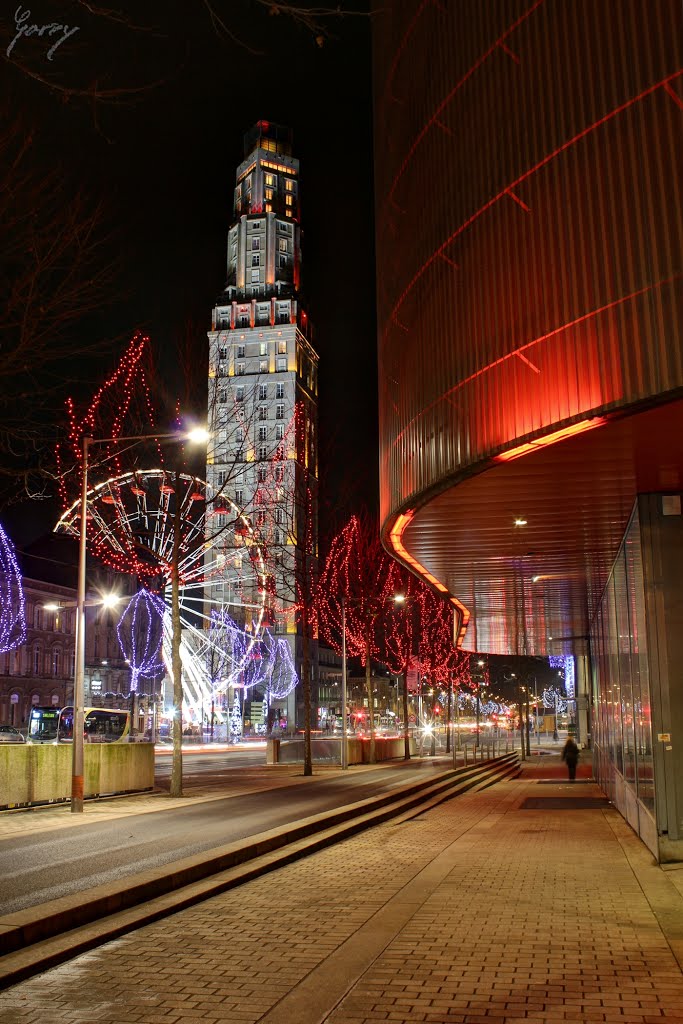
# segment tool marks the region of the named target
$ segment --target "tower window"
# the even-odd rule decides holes
[[[245,357],[245,346],[240,344],[237,348],[237,357],[241,359]]]
[[[252,238],[252,250],[259,250],[260,248],[260,238],[259,236],[255,236],[253,237]]]
[[[267,419],[268,410],[267,406],[259,406],[259,414],[258,416],[259,420],[263,421]]]
[[[284,404],[278,404],[276,407],[276,419],[280,420],[284,419]]]
[[[275,186],[276,182],[276,176],[271,173],[265,173],[265,184],[268,186]]]
[[[260,271],[257,269],[251,271],[251,283],[258,283],[259,281],[260,275]]]
[[[258,252],[252,254],[252,267],[259,267],[260,265],[260,255]]]
[[[278,245],[280,252],[287,252],[288,248],[288,240],[285,238],[278,238]]]
[[[277,360],[277,371],[279,372],[286,371],[287,367],[287,362],[286,358],[278,357]]]
[[[284,339],[277,342],[277,350],[278,354],[285,354],[286,356],[287,350],[287,343]],[[281,384],[277,386],[282,386]]]
[[[236,364],[236,374],[239,375],[244,375],[245,373],[245,363],[241,362],[240,362]]]
[[[259,441],[263,442],[268,440],[268,428],[265,426],[259,426]]]
[[[262,359],[259,363],[259,373],[269,373],[269,365],[267,359]]]
[[[259,384],[259,394],[258,396],[260,401],[264,401],[267,400],[267,384]]]
[[[276,424],[276,440],[284,440],[284,424]]]
[[[244,399],[244,386],[237,386],[235,393],[235,400],[238,402],[242,402]]]
[[[276,399],[284,399],[284,383],[277,383],[276,388]]]
[[[287,178],[285,180],[285,187],[287,191],[289,191],[293,192],[294,190],[294,183],[293,179]]]

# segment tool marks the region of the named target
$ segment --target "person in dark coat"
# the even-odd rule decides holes
[[[570,782],[575,781],[577,764],[579,757],[579,749],[574,739],[570,736],[567,740],[562,751],[562,760],[566,763]]]

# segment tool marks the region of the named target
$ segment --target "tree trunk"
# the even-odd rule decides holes
[[[370,648],[369,639],[366,644],[366,689],[368,697],[368,708],[370,735],[370,743],[369,762],[374,764],[376,760],[375,739],[374,712],[374,696],[372,686],[371,671]]]
[[[430,749],[430,756],[435,756],[436,752],[436,734],[438,717],[436,713],[436,709],[438,698],[437,688],[435,683],[433,683],[432,704],[432,731]]]
[[[179,601],[179,559],[181,522],[180,511],[181,502],[180,493],[180,473],[176,470],[175,479],[175,498],[174,531],[171,572],[172,587],[171,592],[171,654],[173,685],[173,749],[170,797],[182,797],[182,674],[180,652],[181,631]]]
[[[310,642],[306,610],[304,608],[302,618],[303,633],[302,642],[303,658],[302,663],[304,711],[304,767],[303,772],[304,776],[313,776],[312,762],[311,729],[311,665]]]
[[[451,750],[451,735],[452,713],[452,682],[449,678],[448,687],[447,718],[446,747],[446,753],[449,754]]]

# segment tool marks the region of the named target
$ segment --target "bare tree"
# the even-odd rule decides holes
[[[335,36],[338,24],[348,17],[368,18],[370,14],[345,3],[333,6],[310,6],[283,0],[197,0],[180,5],[167,4],[155,7],[131,2],[104,6],[87,0],[77,0],[66,6],[58,0],[43,0],[40,10],[20,4],[10,11],[0,28],[0,58],[8,75],[50,92],[65,102],[82,100],[99,105],[137,102],[175,78],[189,51],[188,31],[205,46],[213,39],[249,56],[266,56],[267,46],[254,46],[254,35],[262,39],[269,20],[276,16],[291,32],[300,29],[319,48]],[[135,54],[138,59],[121,62],[120,53]]]
[[[6,501],[40,491],[54,468],[53,457],[55,430],[63,404],[65,384],[92,367],[91,357],[104,355],[110,346],[97,334],[89,333],[90,317],[111,301],[114,265],[111,234],[106,231],[104,204],[89,202],[81,192],[65,193],[65,181],[58,166],[45,173],[34,159],[34,139],[19,120],[6,120],[0,139],[0,230],[3,239],[0,280],[0,388],[4,396],[0,419],[0,497]]]

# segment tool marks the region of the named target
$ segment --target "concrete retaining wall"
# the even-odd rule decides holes
[[[268,740],[267,763],[304,763],[304,744],[303,737],[291,740]],[[341,736],[321,739],[315,737],[311,742],[313,763],[341,764]],[[402,759],[404,755],[404,737],[395,738],[377,737],[375,741],[375,753],[377,762],[393,759]],[[347,740],[348,764],[369,763],[370,741],[353,737]],[[414,741],[411,737],[410,744],[411,755],[417,753]]]
[[[72,744],[44,745],[23,744],[0,746],[0,809],[15,806],[71,799]],[[138,743],[84,744],[85,797],[150,790],[154,784],[154,744]]]

